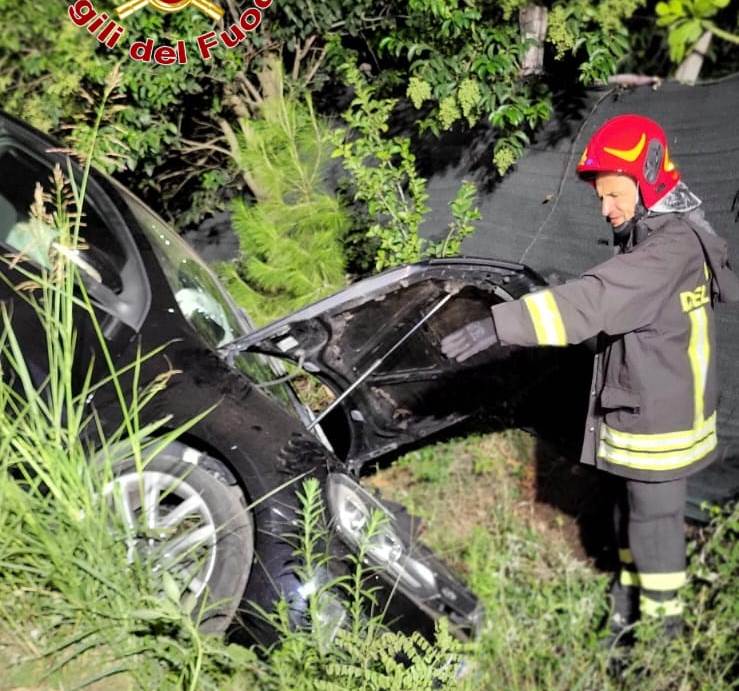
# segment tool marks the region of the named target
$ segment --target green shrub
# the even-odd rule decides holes
[[[377,86],[370,85],[353,62],[345,62],[342,68],[346,81],[354,89],[354,98],[343,116],[349,128],[334,132],[335,149],[334,156],[339,157],[349,178],[343,182],[344,191],[354,203],[354,224],[347,241],[350,258],[359,270],[373,269],[377,271],[404,263],[411,263],[427,257],[441,257],[457,254],[463,239],[475,231],[472,222],[481,217],[474,205],[477,191],[473,183],[464,181],[450,205],[452,218],[446,238],[437,244],[420,237],[419,228],[428,211],[426,181],[417,173],[410,137],[387,137],[388,120],[397,100],[377,98]]]
[[[263,102],[259,118],[240,119],[238,135],[224,123],[233,158],[254,196],[255,200],[238,199],[232,205],[233,225],[239,241],[240,255],[235,261],[219,265],[219,272],[236,299],[259,324],[275,319],[342,288],[346,282],[342,241],[349,224],[348,216],[334,196],[326,192],[324,180],[329,152],[329,134],[326,126],[314,112],[309,97],[304,102],[280,92]]]

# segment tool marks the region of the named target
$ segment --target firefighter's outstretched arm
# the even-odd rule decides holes
[[[678,300],[677,285],[687,260],[684,249],[666,237],[651,237],[631,253],[616,256],[586,272],[579,279],[529,294],[517,300],[493,306],[491,325],[484,320],[466,325],[441,341],[444,354],[460,361],[495,344],[529,346],[544,345],[561,346],[579,343],[602,332],[610,335],[623,334],[646,327],[653,321],[663,304],[670,299]]]
[[[586,272],[580,278],[564,284],[529,294],[517,301],[501,304],[493,308],[493,317],[501,344],[560,346],[579,343],[600,333],[612,335],[624,334],[644,328],[653,322],[663,305],[669,300],[679,300],[677,289],[684,268],[689,258],[679,243],[671,242],[669,237],[649,239],[632,252],[616,256]]]

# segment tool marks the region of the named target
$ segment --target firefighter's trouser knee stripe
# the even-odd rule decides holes
[[[619,581],[621,585],[626,586],[639,587],[640,583],[639,574],[634,571],[626,569],[622,567],[620,575]]]
[[[679,601],[677,597],[662,601],[656,600],[644,594],[640,595],[640,611],[643,616],[650,617],[680,616],[683,612],[683,604]]]
[[[631,569],[622,567],[620,577],[620,584],[626,586],[635,586],[651,591],[666,592],[675,591],[684,585],[686,581],[686,575],[685,571],[669,573],[641,573]]]
[[[675,616],[681,614],[682,606],[678,599],[678,591],[686,583],[685,558],[684,515],[686,483],[685,478],[666,482],[649,482],[629,480],[620,485],[614,497],[614,526],[619,547],[620,572],[618,582],[620,588],[627,588],[634,597],[638,592],[641,614],[646,617]]]
[[[630,549],[626,548],[619,548],[618,552],[619,560],[622,565],[633,565],[634,561],[633,556]]]

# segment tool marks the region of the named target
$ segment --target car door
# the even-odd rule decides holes
[[[333,392],[335,399],[317,418],[338,453],[353,468],[475,415],[482,425],[526,425],[578,444],[580,425],[572,426],[572,406],[585,407],[589,358],[582,349],[493,347],[461,363],[447,359],[440,351],[441,338],[468,322],[486,316],[492,305],[516,298],[546,285],[545,280],[523,265],[487,259],[456,258],[431,260],[394,269],[356,283],[345,290],[275,322],[226,347],[229,351],[252,350],[291,360],[320,379]],[[568,423],[563,425],[555,420],[564,406],[569,408]]]
[[[78,186],[82,177],[81,169],[58,151],[48,140],[16,122],[0,116],[0,244],[5,260],[0,265],[3,280],[0,289],[2,297],[13,311],[13,329],[23,348],[35,384],[40,385],[48,372],[42,327],[33,309],[16,289],[28,279],[24,272],[36,274],[42,269],[49,269],[49,249],[64,251],[76,265],[92,300],[109,349],[114,357],[125,349],[133,333],[139,329],[146,315],[150,300],[149,287],[140,257],[127,228],[115,206],[92,175],[88,181],[80,227],[80,250],[65,248],[53,221],[31,214],[30,207],[39,200],[37,189],[47,196],[47,211],[54,212],[53,168],[57,163],[66,179],[70,169]],[[100,347],[91,323],[78,312],[75,320],[79,352],[95,353]],[[73,374],[74,380],[83,381],[91,357],[77,357]],[[102,357],[95,364],[102,365]],[[67,178],[67,195],[70,184]]]

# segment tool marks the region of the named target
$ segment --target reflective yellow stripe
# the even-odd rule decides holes
[[[682,570],[681,572],[665,573],[639,573],[639,581],[643,589],[654,591],[669,591],[676,590],[684,585],[686,581],[686,573]]]
[[[633,564],[633,556],[629,548],[622,548],[618,550],[619,561],[623,564]]]
[[[528,310],[533,323],[538,345],[567,345],[566,333],[559,309],[553,295],[550,290],[543,290],[524,296],[523,300]]]
[[[708,267],[706,263],[704,262],[703,266],[704,268],[704,274],[706,281],[708,281],[710,276]]]
[[[662,602],[657,601],[642,595],[640,598],[640,610],[643,615],[655,617],[666,616],[673,616],[682,614],[683,610],[683,604],[676,598]]]
[[[601,439],[609,445],[621,449],[646,452],[650,451],[661,452],[683,451],[693,446],[716,431],[716,416],[715,411],[709,418],[702,422],[701,427],[670,433],[629,433],[620,431],[605,424],[601,424]]]
[[[646,143],[646,133],[642,133],[641,137],[635,146],[627,150],[625,150],[604,146],[603,150],[628,162],[634,162],[640,155]]]
[[[714,431],[705,438],[697,443],[692,447],[682,451],[654,452],[639,452],[626,449],[613,448],[601,441],[598,450],[598,455],[612,464],[620,465],[641,470],[664,471],[678,469],[700,460],[712,451],[717,446],[717,437]]]
[[[638,587],[640,584],[640,577],[638,573],[621,568],[619,581],[621,585],[626,586],[634,586]]]
[[[694,392],[694,427],[698,428],[703,422],[704,410],[704,395],[710,352],[708,336],[708,318],[705,306],[688,313],[691,324],[691,328],[688,355],[693,376]]]

